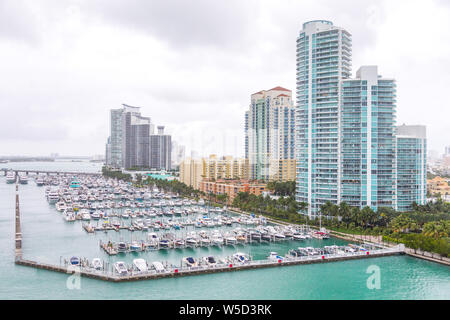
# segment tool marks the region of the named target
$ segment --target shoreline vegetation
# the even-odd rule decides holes
[[[226,195],[206,194],[177,180],[168,181],[149,177],[145,179],[137,174],[135,185],[154,185],[162,190],[175,192],[182,196],[197,199],[202,198],[209,201],[214,206],[230,205],[234,208],[244,212],[257,214],[281,222],[297,224],[307,224],[315,227],[322,226],[332,231],[350,236],[373,236],[379,238],[384,242],[401,243],[415,252],[419,250],[438,254],[442,257],[450,258],[450,203],[439,199],[434,203],[428,203],[424,205],[413,204],[411,212],[399,212],[391,208],[379,208],[376,212],[369,207],[360,208],[356,207],[350,207],[347,203],[343,202],[338,205],[329,202],[321,206],[321,216],[311,219],[306,215],[298,213],[305,213],[308,207],[308,203],[298,203],[295,199],[295,182],[268,182],[268,189],[278,196],[277,199],[262,195],[258,196],[244,192],[239,192],[231,203]],[[131,182],[131,175],[109,170],[104,167],[101,172],[106,176]]]

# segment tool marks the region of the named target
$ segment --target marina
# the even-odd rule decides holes
[[[117,262],[123,261],[127,266],[132,266],[135,259],[143,259],[151,266],[158,261],[163,265],[179,265],[184,257],[193,257],[197,262],[212,255],[216,262],[240,252],[252,257],[253,261],[266,259],[271,252],[277,252],[281,257],[300,247],[344,246],[357,241],[334,238],[323,240],[313,238],[300,241],[253,242],[245,245],[227,246],[217,246],[137,252],[108,256],[99,246],[99,241],[107,242],[109,237],[131,242],[131,234],[145,236],[148,232],[111,231],[86,234],[82,227],[83,221],[78,220],[68,223],[54,205],[49,204],[45,196],[45,186],[38,187],[31,176],[27,185],[19,185],[21,223],[22,263],[29,262],[32,268],[14,263],[16,251],[10,249],[15,235],[15,220],[12,213],[15,208],[15,185],[6,184],[6,177],[0,175],[0,217],[3,222],[0,226],[0,271],[0,282],[5,285],[0,288],[0,296],[7,299],[115,299],[191,299],[249,299],[271,299],[275,296],[280,299],[401,299],[446,298],[450,289],[448,267],[403,255],[373,256],[371,251],[368,258],[343,259],[330,263],[318,262],[260,268],[224,268],[223,272],[198,270],[180,273],[184,275],[200,275],[193,277],[181,277],[167,273],[149,285],[147,281],[99,281],[102,272],[96,270],[94,278],[82,277],[80,290],[71,290],[67,285],[71,278],[64,264],[64,258],[68,261],[74,256],[91,263],[97,258],[110,269]],[[14,168],[72,172],[79,171],[100,170],[100,166],[85,162],[61,162],[51,163],[16,163]],[[365,286],[368,275],[365,270],[372,265],[377,265],[382,272],[382,290],[367,290]],[[58,268],[61,272],[49,272],[50,268]],[[194,229],[194,231],[209,230],[205,229]],[[26,285],[27,291],[20,290]],[[33,264],[39,261],[39,267]],[[228,229],[240,227],[237,225]]]
[[[266,257],[257,259],[240,249],[256,243],[286,242],[295,243],[314,238],[324,242],[330,238],[325,230],[315,231],[306,226],[282,225],[272,225],[263,217],[250,216],[233,214],[222,208],[209,207],[204,202],[180,198],[177,194],[167,193],[152,187],[139,188],[114,180],[82,175],[74,176],[65,174],[57,176],[47,176],[43,181],[46,199],[56,214],[62,214],[66,223],[82,221],[81,227],[88,233],[115,231],[122,238],[118,241],[99,239],[99,246],[109,256],[141,253],[146,251],[169,250],[195,249],[205,247],[230,247],[237,252],[227,256],[216,256],[210,255],[198,257],[196,254],[184,257],[177,263],[166,261],[151,261],[141,258],[135,258],[131,264],[123,261],[112,262],[96,257],[91,260],[84,257],[73,256],[69,258],[60,257],[60,264],[48,264],[23,258],[20,219],[19,184],[16,185],[16,253],[15,264],[66,273],[76,272],[83,276],[108,281],[130,281],[251,269],[338,261],[386,256],[402,254],[404,249],[401,245],[393,248],[385,247],[369,243],[325,246],[321,247],[298,247],[289,249],[284,255],[274,251],[268,252]],[[122,231],[131,237],[131,242],[124,241]],[[136,232],[144,232],[145,238],[136,239]]]

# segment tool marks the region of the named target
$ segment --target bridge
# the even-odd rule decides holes
[[[64,171],[48,171],[44,170],[24,169],[14,169],[2,168],[1,170],[6,177],[8,171],[9,172],[14,172],[17,177],[18,173],[25,173],[27,176],[29,173],[33,173],[39,175],[84,175],[97,176],[101,176],[102,174],[103,173],[84,172]]]

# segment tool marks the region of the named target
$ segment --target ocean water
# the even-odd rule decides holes
[[[5,178],[0,176],[0,299],[212,299],[450,299],[450,267],[406,256],[397,256],[318,264],[252,270],[124,283],[111,283],[85,278],[80,279],[79,289],[71,289],[69,275],[14,265],[14,223],[15,187],[5,183]],[[303,242],[290,242],[219,248],[188,249],[129,254],[109,257],[101,251],[98,245],[99,240],[120,239],[127,241],[146,238],[144,232],[115,232],[88,234],[81,229],[81,222],[67,223],[57,211],[45,201],[44,187],[38,187],[30,180],[29,185],[19,185],[21,208],[24,258],[57,264],[63,259],[78,256],[89,258],[99,257],[111,264],[118,260],[130,263],[135,257],[142,257],[149,261],[166,261],[177,265],[184,256],[200,257],[210,255],[225,257],[237,251],[249,253],[256,259],[264,258],[271,250],[283,254],[290,249],[300,246],[318,246],[347,243],[343,240],[333,239],[325,241],[311,240]],[[99,172],[102,165],[87,162],[56,162],[52,163],[7,163],[6,167],[19,168]],[[367,283],[371,274],[367,271],[374,268],[379,270],[379,289],[369,289]]]

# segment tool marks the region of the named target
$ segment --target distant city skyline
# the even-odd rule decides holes
[[[446,94],[450,76],[446,71],[450,66],[450,2],[445,0],[423,1],[331,1],[278,2],[274,1],[239,1],[215,2],[198,0],[192,3],[180,0],[162,1],[129,1],[125,8],[114,1],[99,0],[45,1],[5,0],[0,2],[0,67],[5,76],[0,79],[0,156],[24,155],[29,156],[48,156],[52,153],[74,156],[87,156],[103,154],[107,136],[109,110],[125,102],[142,107],[142,113],[158,120],[179,144],[186,146],[186,156],[195,150],[201,157],[210,154],[244,156],[243,116],[248,107],[248,93],[277,85],[295,91],[295,40],[304,22],[316,19],[332,20],[335,24],[353,32],[353,77],[358,66],[370,64],[382,66],[380,70],[383,77],[396,79],[398,83],[397,98],[398,103],[397,124],[421,124],[427,127],[428,150],[442,154],[449,144],[448,123],[450,116]],[[419,46],[418,39],[425,40]]]

